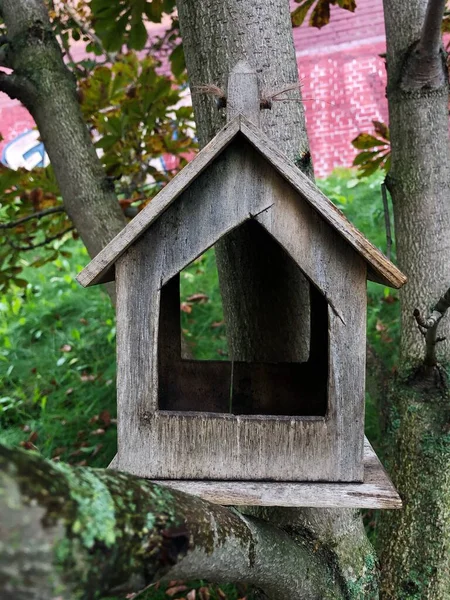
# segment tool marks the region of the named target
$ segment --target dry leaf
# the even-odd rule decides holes
[[[180,309],[181,311],[186,313],[189,314],[192,312],[192,306],[186,302],[182,302],[180,305]]]
[[[105,433],[105,429],[101,428],[99,428],[91,432],[91,435],[103,435]]]
[[[182,592],[188,589],[187,586],[183,585],[177,585],[179,586],[172,587],[166,590],[165,594],[171,597],[180,592]]]
[[[60,351],[65,352],[70,352],[72,350],[72,346],[69,344],[64,344],[60,349]]]
[[[382,321],[378,320],[376,324],[376,329],[379,333],[380,332],[386,331],[387,328],[386,325],[383,324]]]
[[[197,293],[188,297],[187,300],[189,302],[193,302],[206,303],[209,299],[209,298],[206,294],[202,293]]]

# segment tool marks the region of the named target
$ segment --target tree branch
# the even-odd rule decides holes
[[[97,46],[107,59],[109,62],[114,63],[115,61],[115,56],[107,51],[105,49],[100,38],[85,25],[78,17],[77,13],[67,4],[63,4],[61,8],[62,8],[73,21],[77,26],[80,30],[83,33]]]
[[[0,70],[0,91],[5,93],[12,99],[17,99],[26,104],[35,97],[37,91],[33,84],[29,80],[22,76],[17,75],[13,73],[8,75]]]
[[[0,4],[9,38],[14,47],[13,59],[14,75],[0,74],[0,89],[18,98],[27,106],[37,125],[55,173],[65,208],[91,256],[95,256],[127,223],[118,202],[113,185],[108,179],[97,155],[81,112],[74,78],[65,64],[60,47],[55,38],[53,29],[49,21],[48,12],[44,0],[0,0]],[[31,102],[27,102],[27,93],[23,94],[21,84],[26,84],[18,76],[28,77],[37,90]],[[113,286],[109,286],[108,292],[114,297]]]
[[[446,6],[446,0],[428,0],[428,3],[420,40],[419,45],[420,52],[436,55],[439,53],[442,41],[442,35],[441,31],[442,23]]]
[[[448,75],[445,58],[442,49],[442,40],[441,27],[445,9],[446,0],[429,0],[423,25],[420,39],[410,50],[407,55],[401,79],[401,87],[404,91],[411,92],[421,89],[439,89],[448,84]]]
[[[437,332],[438,326],[450,306],[450,287],[439,300],[433,308],[431,314],[425,319],[417,308],[414,310],[413,315],[420,330],[426,341],[426,353],[424,363],[428,366],[437,366],[436,344],[443,341],[447,338],[437,336]]]
[[[28,251],[33,250],[46,245],[53,241],[61,238],[67,233],[74,230],[75,228],[74,226],[70,226],[64,230],[52,236],[44,238],[44,241],[34,244],[24,245],[24,246],[16,244],[10,240],[8,240],[8,244],[15,250],[20,251]]]
[[[5,223],[0,223],[0,229],[9,229],[14,228],[20,225],[33,219],[40,219],[48,215],[57,213],[66,212],[63,206],[59,207],[54,207],[33,213],[19,219]]]
[[[104,595],[139,591],[160,578],[206,578],[216,581],[240,581],[256,585],[274,598],[307,598],[311,600],[343,600],[344,596],[339,580],[319,552],[311,551],[300,539],[298,544],[286,533],[273,526],[222,507],[123,473],[85,468],[72,468],[59,463],[51,463],[34,454],[0,447],[0,586],[6,597],[16,600],[46,600],[57,597],[66,600],[81,597],[88,599]]]

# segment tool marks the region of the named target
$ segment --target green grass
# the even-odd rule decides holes
[[[29,282],[25,289],[14,288],[0,298],[0,442],[36,449],[45,456],[70,463],[106,467],[116,452],[115,328],[114,313],[108,298],[99,287],[84,289],[75,282],[75,275],[88,261],[87,253],[80,243],[70,242],[59,259],[36,269],[26,265],[22,276]],[[182,272],[180,280],[182,305],[181,326],[193,356],[199,359],[227,359],[227,344],[214,253],[211,249]],[[384,218],[380,190],[380,175],[361,182],[349,171],[343,171],[319,183],[323,190],[379,249],[385,250]],[[376,284],[368,283],[368,341],[388,369],[396,368],[399,332],[399,304],[395,292]],[[366,430],[371,441],[377,443],[380,434],[376,407],[370,396],[367,401]],[[154,599],[168,597],[163,589],[151,590],[146,597]],[[236,599],[240,597],[234,587],[223,588],[227,598]],[[219,598],[218,592],[211,591],[211,599]],[[24,257],[31,263],[38,255]],[[184,597],[186,591],[174,597]]]
[[[80,245],[73,245],[73,254],[70,260],[63,257],[38,269],[27,267],[24,272],[29,283],[25,290],[16,290],[0,298],[0,440],[15,445],[22,443],[26,448],[31,443],[47,457],[57,457],[72,464],[87,462],[90,466],[105,466],[114,455],[116,446],[115,417],[115,333],[114,312],[107,298],[99,288],[84,290],[74,281],[74,274],[89,260],[85,251]]]

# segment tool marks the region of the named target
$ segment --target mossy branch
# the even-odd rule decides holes
[[[272,598],[306,597],[311,600],[342,599],[347,596],[340,575],[334,573],[333,566],[303,540],[294,541],[287,533],[271,525],[236,512],[126,474],[111,471],[71,467],[47,461],[33,453],[0,447],[0,588],[4,598],[19,600],[46,600],[57,597],[63,600],[89,600],[111,594],[140,591],[153,581],[162,578],[205,578],[215,581],[240,581],[258,586]]]

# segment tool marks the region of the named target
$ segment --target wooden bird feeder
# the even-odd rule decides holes
[[[259,128],[260,104],[257,76],[245,63],[239,63],[230,76],[228,90],[228,122],[209,144],[90,262],[77,279],[84,286],[116,281],[117,307],[118,453],[112,464],[115,468],[150,478],[223,504],[349,507],[401,507],[400,498],[364,436],[364,416],[367,279],[399,289],[406,281],[405,276],[363,236],[298,168],[288,160]],[[181,357],[179,272],[227,234],[249,220],[268,235],[299,268],[310,283],[310,340],[308,361],[301,363],[264,363],[186,360]]]

